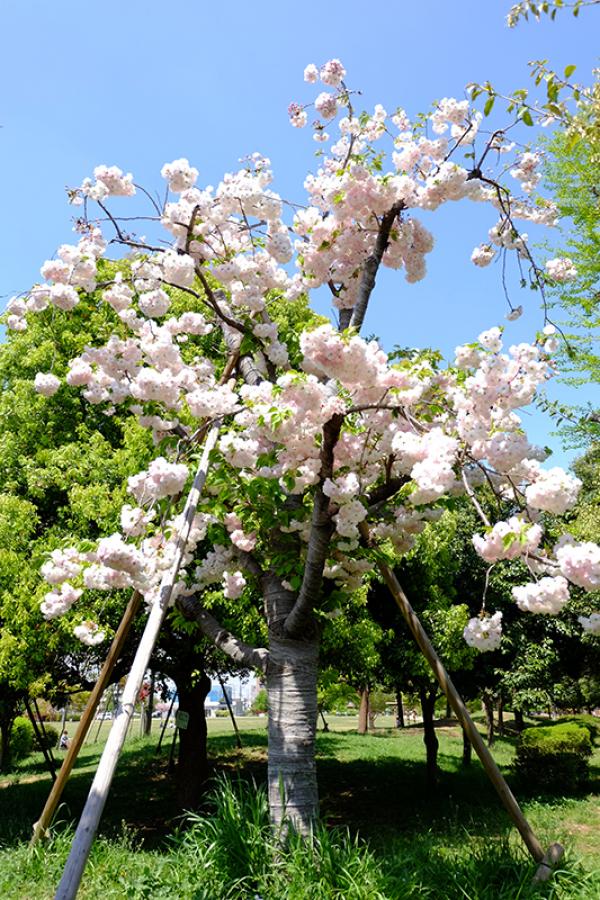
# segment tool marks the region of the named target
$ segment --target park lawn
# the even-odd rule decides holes
[[[368,842],[371,864],[390,883],[428,898],[512,898],[528,896],[531,867],[503,809],[476,759],[467,770],[461,766],[462,736],[455,723],[437,729],[440,742],[440,786],[434,794],[426,789],[421,728],[392,729],[390,720],[379,720],[375,734],[358,736],[355,717],[328,717],[331,732],[318,734],[318,764],[323,820],[330,826],[345,827]],[[202,894],[189,887],[197,876],[199,852],[172,835],[182,823],[174,806],[167,768],[172,733],[168,728],[160,756],[155,753],[158,728],[151,738],[130,737],[126,745],[101,826],[101,838],[93,851],[81,897],[173,897],[222,900],[223,892]],[[0,895],[5,900],[43,900],[52,896],[70,843],[67,823],[76,818],[83,804],[109,723],[102,723],[99,743],[86,744],[65,793],[52,845],[30,854],[26,843],[49,789],[50,780],[35,753],[0,783]],[[570,797],[536,796],[515,784],[515,792],[544,846],[558,840],[567,847],[566,880],[556,893],[545,887],[538,897],[600,898],[600,751],[597,747],[592,763],[593,778],[590,793]],[[209,749],[218,771],[264,783],[266,759],[266,718],[239,719],[244,748],[236,748],[229,719],[209,719]],[[515,740],[509,737],[498,740],[493,751],[498,763],[509,778]],[[382,893],[368,886],[366,874],[350,898],[391,898],[411,896],[388,888]],[[346,894],[325,893],[323,897],[346,899]],[[280,900],[275,892],[262,900]]]

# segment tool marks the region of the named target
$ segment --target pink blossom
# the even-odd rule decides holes
[[[556,258],[546,261],[545,266],[548,276],[553,280],[560,283],[565,283],[576,279],[578,272],[571,259],[566,258]]]
[[[59,390],[61,382],[57,377],[50,373],[44,373],[38,372],[35,377],[34,381],[34,385],[36,392],[41,394],[46,397],[51,397]]]
[[[325,63],[321,68],[319,73],[322,82],[330,86],[336,87],[340,85],[346,74],[346,71],[339,59],[332,59]],[[304,80],[313,80],[312,78],[308,79]]]
[[[337,101],[335,95],[323,91],[315,100],[315,108],[320,115],[326,120],[335,117],[337,110]]]
[[[536,613],[555,615],[559,613],[569,598],[568,582],[563,576],[559,575],[554,577],[545,576],[536,582],[532,582],[525,585],[512,588],[512,595],[521,610]]]

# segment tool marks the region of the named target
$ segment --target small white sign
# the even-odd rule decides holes
[[[175,721],[177,727],[183,730],[187,729],[189,722],[189,713],[184,711],[180,711],[178,710],[176,714]]]

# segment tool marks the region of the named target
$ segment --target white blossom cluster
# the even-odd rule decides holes
[[[581,616],[577,618],[585,632],[592,635],[600,635],[600,613],[597,612],[591,613],[589,617]]]
[[[502,633],[502,613],[498,611],[491,616],[482,616],[470,619],[464,630],[463,635],[465,640],[468,645],[475,648],[481,652],[484,652],[496,650],[500,645]]]
[[[548,576],[542,578],[538,581],[518,586],[512,588],[512,595],[521,610],[529,612],[556,615],[562,610],[569,598],[568,581],[561,575],[552,577]]]

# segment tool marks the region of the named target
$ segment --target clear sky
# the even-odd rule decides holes
[[[444,95],[462,97],[466,82],[490,80],[504,92],[528,84],[528,60],[547,59],[559,70],[574,62],[584,83],[597,60],[600,16],[592,9],[576,20],[566,13],[551,21],[508,29],[504,23],[510,0],[425,0],[372,4],[359,0],[320,0],[205,3],[200,0],[85,0],[3,0],[0,16],[0,76],[2,85],[0,186],[3,203],[0,281],[1,304],[39,278],[39,267],[62,242],[71,240],[71,214],[63,188],[79,185],[98,163],[117,164],[150,189],[161,185],[161,164],[184,155],[200,170],[200,183],[214,184],[243,157],[257,149],[272,160],[276,190],[288,199],[304,201],[303,177],[315,164],[309,130],[299,132],[289,126],[286,109],[292,100],[307,101],[311,95],[301,79],[305,64],[339,56],[347,68],[349,85],[363,90],[362,105],[369,110],[379,101],[391,112],[400,104],[413,116]],[[418,285],[407,285],[400,273],[384,273],[364,332],[378,334],[387,350],[393,345],[437,347],[450,356],[456,344],[473,339],[484,328],[503,323],[506,310],[498,265],[479,271],[468,261],[472,248],[485,238],[496,217],[491,209],[466,203],[449,205],[424,220],[434,233],[437,245],[428,259],[428,277]],[[512,280],[512,300],[527,307],[522,319],[506,326],[510,342],[531,338],[542,322],[534,294],[519,291],[516,274]],[[535,442],[558,444],[550,423],[534,412],[525,423]],[[566,388],[556,387],[549,392],[557,398],[568,399]],[[558,451],[553,459],[564,465],[570,457]]]

